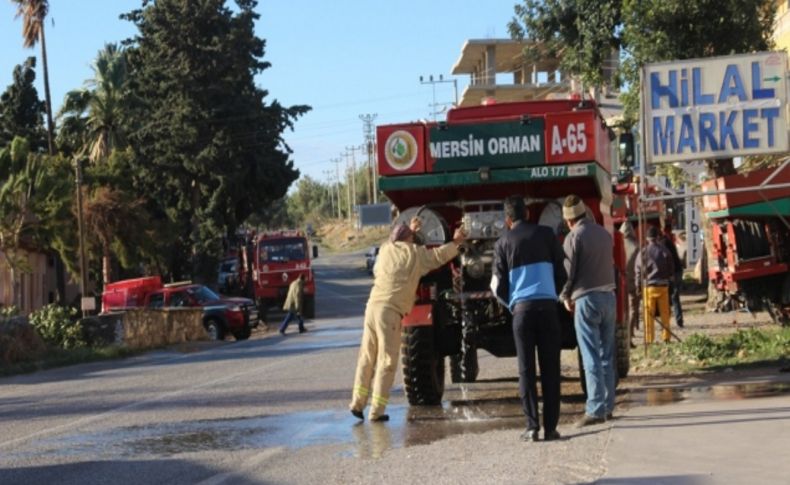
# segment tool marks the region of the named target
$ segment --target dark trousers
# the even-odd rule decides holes
[[[287,312],[286,316],[279,329],[280,332],[285,332],[290,322],[294,317],[298,318],[299,324],[299,331],[302,332],[304,331],[304,322],[300,314],[292,312]]]
[[[537,399],[535,353],[537,348],[537,356],[540,368],[543,403],[543,425],[546,432],[554,431],[558,424],[560,408],[560,367],[561,333],[557,311],[557,302],[553,300],[535,300],[515,304],[513,316],[513,327],[519,370],[519,387],[523,407],[527,420],[527,429],[540,429]]]
[[[675,275],[669,286],[670,301],[674,318],[678,326],[683,326],[683,317],[680,296],[680,288],[682,281],[682,272]]]

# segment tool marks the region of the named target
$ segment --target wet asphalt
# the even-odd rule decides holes
[[[286,336],[258,329],[249,341],[188,344],[119,361],[81,365],[0,379],[0,484],[27,483],[400,483],[586,483],[600,479],[606,483],[649,483],[651,477],[666,483],[694,483],[723,477],[701,466],[688,468],[662,460],[639,458],[639,453],[660,457],[649,439],[655,435],[690,446],[696,436],[680,440],[680,433],[694,433],[695,419],[705,419],[708,414],[675,416],[675,407],[723,408],[722,433],[727,436],[726,416],[744,417],[752,403],[775,402],[776,408],[756,415],[751,426],[785,429],[783,450],[790,450],[790,383],[768,379],[710,382],[704,380],[618,392],[618,420],[576,431],[571,425],[581,414],[584,405],[573,367],[576,356],[564,357],[561,432],[565,439],[549,443],[522,443],[517,439],[525,424],[517,393],[515,359],[497,359],[482,352],[480,382],[465,385],[449,384],[441,407],[408,407],[398,375],[388,411],[392,419],[386,424],[358,422],[347,410],[370,277],[364,272],[364,255],[358,254],[320,257],[316,262],[318,285],[316,319],[307,322],[308,332],[300,335],[293,324]],[[697,456],[709,440],[698,434]],[[770,480],[783,471],[782,467],[764,476]],[[274,313],[269,324],[274,330],[279,322]],[[757,454],[759,439],[748,450]]]

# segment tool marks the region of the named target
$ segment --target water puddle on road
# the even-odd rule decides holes
[[[429,444],[455,436],[502,430],[521,431],[525,423],[520,401],[512,389],[482,391],[469,386],[469,390],[448,391],[448,396],[455,399],[445,400],[441,407],[391,406],[387,408],[391,419],[388,423],[359,422],[346,410],[317,411],[211,420],[203,420],[120,427],[92,433],[76,433],[40,440],[24,451],[10,453],[8,458],[17,459],[35,455],[83,457],[87,459],[152,456],[166,457],[187,453],[217,450],[222,451],[257,450],[270,447],[304,448],[311,446],[341,445],[339,455],[366,459],[379,458],[392,449]],[[742,383],[676,387],[654,387],[629,390],[618,396],[618,404],[652,406],[684,401],[749,399],[790,393],[790,383]],[[584,403],[582,396],[563,395],[561,423],[569,423],[576,419],[582,411]]]
[[[707,385],[679,387],[651,387],[629,390],[625,402],[630,405],[646,406],[659,406],[684,401],[725,400],[741,400],[776,396],[790,393],[790,383],[783,382],[775,383],[759,382],[761,383],[734,383]]]
[[[297,448],[320,445],[350,445],[339,455],[362,458],[379,458],[392,449],[427,444],[456,435],[523,428],[524,420],[518,398],[444,402],[442,407],[421,407],[391,406],[387,408],[391,419],[388,423],[359,422],[345,410],[306,412],[288,414],[227,419],[190,421],[115,428],[93,433],[77,433],[41,440],[34,445],[35,449],[13,454],[16,459],[29,455],[39,455],[102,458],[125,458],[147,456],[167,457],[187,453],[216,450],[231,451],[283,446]]]

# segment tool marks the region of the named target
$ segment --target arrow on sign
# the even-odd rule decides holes
[[[774,77],[770,77],[764,78],[764,81],[769,81],[778,82],[782,78],[778,76],[772,76]]]

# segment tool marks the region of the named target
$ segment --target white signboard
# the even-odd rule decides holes
[[[663,163],[784,152],[788,150],[787,115],[787,83],[786,79],[787,57],[785,52],[762,53],[659,63],[645,65],[643,73],[642,106],[648,163]]]
[[[698,208],[694,199],[685,199],[686,243],[686,258],[687,268],[693,268],[701,256],[702,247],[701,232],[702,231]],[[685,192],[689,192],[690,188],[687,184]]]

